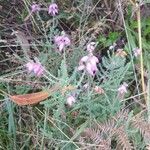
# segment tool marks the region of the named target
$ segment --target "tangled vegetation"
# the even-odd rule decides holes
[[[40,0],[36,1],[28,0],[0,0],[0,101],[0,149],[4,150],[33,149],[46,150],[50,149],[75,150],[79,149],[98,150],[130,150],[134,149],[139,150],[150,150],[150,44],[150,2],[147,0],[107,0]]]

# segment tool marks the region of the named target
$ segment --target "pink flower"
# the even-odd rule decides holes
[[[54,4],[50,4],[48,10],[48,14],[52,14],[50,15],[54,16],[57,14],[58,14],[58,7],[56,3],[52,3]]]
[[[97,66],[95,65],[97,64],[92,64],[88,62],[86,65],[86,70],[90,75],[94,76],[98,70]]]
[[[78,70],[81,71],[85,69],[85,65],[82,65],[82,64],[78,66]]]
[[[135,48],[134,50],[133,48],[134,56],[137,57],[141,55],[141,50],[139,48]]]
[[[56,36],[54,39],[55,44],[58,46],[60,53],[62,51],[65,46],[69,46],[71,43],[70,39],[65,35],[61,35],[63,36]]]
[[[40,5],[38,4],[32,4],[31,8],[31,12],[41,11],[40,10]]]
[[[88,61],[89,57],[90,56],[83,56],[80,61],[80,64],[86,63]]]
[[[30,74],[30,72],[35,72],[33,73],[37,76],[41,76],[43,74],[44,70],[43,66],[39,63],[32,62],[28,62],[25,66]]]
[[[99,62],[98,58],[92,54],[89,54],[89,55],[82,57],[79,63],[81,64],[89,62],[92,64],[95,64]]]
[[[34,63],[32,62],[28,62],[25,66],[30,74],[31,70],[32,72],[34,68]]]
[[[90,53],[92,53],[94,50],[96,46],[96,43],[94,42],[92,42],[88,44],[87,47],[87,51]]]
[[[121,86],[120,84],[120,87],[118,89],[119,94],[123,94],[127,93],[127,90],[128,84],[124,82]]]
[[[67,99],[66,103],[71,107],[76,101],[74,96],[69,96]]]
[[[98,58],[95,56],[94,55],[90,56],[90,60],[89,58],[90,63],[94,65],[99,62]]]
[[[78,69],[79,71],[82,70],[86,70],[90,75],[94,76],[98,70],[97,65],[97,64],[99,61],[97,57],[92,54],[90,54],[87,56],[82,57],[79,63]]]

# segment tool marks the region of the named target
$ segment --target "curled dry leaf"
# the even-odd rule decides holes
[[[46,99],[56,91],[60,89],[60,85],[58,84],[55,85],[47,91],[43,91],[29,94],[17,95],[10,96],[10,99],[15,103],[21,106],[26,105],[31,105],[36,104]]]
[[[38,103],[44,100],[49,97],[49,93],[45,91],[42,91],[40,92],[29,94],[18,95],[10,96],[10,99],[17,104],[21,106],[22,105],[30,105]]]

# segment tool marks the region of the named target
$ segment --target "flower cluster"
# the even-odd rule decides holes
[[[62,51],[65,47],[70,45],[71,43],[71,42],[68,36],[64,34],[60,36],[55,36],[54,41],[60,52],[62,52]],[[49,5],[48,10],[48,14],[53,15],[51,16],[56,16],[54,15],[58,14],[58,7],[56,3],[53,3]],[[41,8],[39,4],[34,3],[31,7],[31,13],[36,12],[41,10]]]
[[[25,66],[30,74],[30,72],[32,72],[37,76],[41,76],[44,72],[44,68],[40,63],[36,63],[32,61],[30,62],[28,62]]]
[[[41,10],[39,9],[41,9],[39,4],[33,4],[31,7],[31,12],[36,12]]]
[[[49,5],[48,10],[48,14],[53,15],[51,16],[56,16],[54,15],[58,14],[58,7],[56,3],[53,3]],[[36,12],[41,10],[41,8],[39,4],[34,4],[36,3],[32,4],[31,9],[31,13]]]
[[[92,53],[95,48],[94,42],[91,42],[91,43],[87,45],[87,51],[90,53],[86,56],[82,57],[79,63],[78,69],[79,71],[82,70],[86,70],[90,75],[94,76],[97,72],[98,71],[97,64],[99,61],[97,57],[92,54],[94,53]]]
[[[98,70],[97,65],[99,62],[98,58],[95,55],[94,57],[93,51],[95,50],[97,43],[95,42],[91,42],[87,45],[86,49],[88,53],[87,55],[82,57],[79,62],[78,70],[80,71],[84,70],[90,75],[94,77],[96,74]],[[59,51],[59,52],[63,52],[63,51],[66,47],[71,45],[71,41],[69,37],[64,33],[60,34],[62,35],[56,35],[53,39],[55,44]],[[25,66],[30,74],[32,72],[38,77],[44,74],[44,67],[38,62],[29,61]],[[56,3],[53,3],[49,5],[48,10],[48,14],[55,16],[58,14],[58,7]],[[70,93],[70,95],[66,97],[66,104],[71,108],[76,101],[76,99],[75,95],[71,95]],[[118,95],[120,96],[125,94],[126,92],[127,94],[127,86],[129,86],[125,83],[123,83],[118,89]],[[34,3],[31,7],[31,13],[40,11],[41,9],[40,5]],[[98,94],[103,94],[105,93],[104,89],[99,86],[95,86],[93,90]],[[115,54],[117,56],[124,57],[128,54],[122,49],[118,49]],[[134,52],[135,57],[136,57],[141,54],[139,53],[141,52],[139,49],[135,49]],[[115,42],[109,49],[111,50],[115,48],[116,44]],[[83,86],[84,90],[88,88],[89,86],[89,84],[88,83]]]
[[[54,39],[54,41],[60,52],[66,47],[70,45],[71,43],[70,39],[69,38],[66,34],[64,34],[60,36],[55,36]],[[41,76],[43,74],[44,70],[44,69],[40,63],[30,62],[29,62],[25,65],[29,73],[31,72],[35,72],[33,73],[37,76]],[[48,14],[51,14],[52,16],[56,16],[54,15],[58,14],[58,7],[56,3],[53,3],[49,5],[48,10]],[[39,4],[33,3],[33,5],[31,7],[31,13],[33,13],[41,10],[41,8]]]
[[[55,44],[56,44],[59,49],[60,53],[65,47],[65,46],[69,46],[71,43],[71,42],[67,35],[64,34],[64,35],[59,36],[55,36],[54,39]]]
[[[54,4],[49,5],[48,12],[48,14],[52,14],[50,15],[54,16],[57,14],[58,14],[58,7],[56,3],[52,3]]]

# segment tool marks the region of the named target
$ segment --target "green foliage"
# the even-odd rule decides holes
[[[90,122],[94,119],[101,121],[107,120],[106,119],[110,116],[112,116],[117,112],[123,107],[123,105],[119,99],[117,97],[117,90],[119,86],[123,81],[128,79],[130,78],[132,74],[128,71],[130,67],[130,63],[126,63],[126,62],[125,58],[123,58],[115,56],[110,56],[109,54],[109,58],[105,57],[102,60],[101,69],[101,73],[99,73],[99,79],[103,80],[101,84],[100,85],[98,81],[90,80],[91,84],[95,84],[102,87],[106,93],[101,95],[94,93],[94,92],[91,85],[88,90],[78,92],[78,91],[75,92],[79,94],[78,97],[77,102],[74,104],[74,108],[72,110],[65,107],[65,97],[62,97],[61,93],[56,92],[53,96],[53,97],[48,100],[44,102],[42,102],[51,112],[53,117],[51,118],[55,118],[57,127],[63,132],[63,134],[57,131],[55,127],[50,129],[51,130],[51,134],[50,134],[53,138],[57,138],[57,140],[69,140],[64,136],[64,132],[69,138],[71,136],[71,132],[70,134],[67,127],[76,128],[80,125],[83,126],[87,120],[88,121]],[[62,79],[61,80],[63,84],[67,84],[69,83],[65,81],[71,80],[69,79],[68,78],[67,72],[64,61],[62,63],[60,73]],[[72,143],[71,145],[71,139],[70,142],[66,144],[63,148],[67,149],[68,146],[75,145]],[[72,84],[75,85],[77,79],[72,78]],[[78,115],[74,118],[73,119],[72,113],[77,113]],[[84,130],[86,126],[84,126],[83,128],[82,126],[82,131]],[[63,145],[56,144],[60,147]],[[64,122],[64,120],[67,124],[66,126]],[[74,78],[78,76],[74,75]],[[85,82],[89,82],[87,81],[82,81]],[[83,80],[87,80],[86,78]]]
[[[106,37],[102,36],[104,35],[99,35],[98,40],[99,44],[105,46],[103,47],[107,47],[113,45],[113,43],[115,43],[120,36],[120,33],[116,32],[109,32],[108,36]]]
[[[0,83],[0,90],[4,91],[8,94],[2,93],[0,105],[0,149],[62,149],[66,150],[85,149],[132,149],[133,146],[136,150],[144,149],[149,144],[150,134],[150,126],[147,120],[147,112],[145,112],[145,104],[142,103],[142,98],[136,93],[141,94],[140,90],[137,92],[138,77],[136,80],[136,74],[139,75],[137,70],[134,67],[134,63],[138,64],[140,59],[133,57],[133,49],[138,47],[137,22],[130,18],[132,11],[130,6],[125,24],[126,23],[127,42],[124,48],[127,52],[128,56],[117,56],[115,52],[109,51],[104,55],[101,56],[96,76],[91,76],[85,71],[77,71],[80,59],[87,54],[86,47],[89,42],[96,40],[100,47],[106,49],[113,44],[126,33],[122,30],[116,30],[109,28],[109,31],[99,29],[103,32],[97,34],[94,39],[85,36],[90,36],[90,30],[94,33],[97,28],[88,27],[96,22],[100,22],[100,29],[111,24],[105,25],[105,17],[101,20],[99,16],[101,16],[101,4],[94,1],[82,1],[76,0],[73,2],[68,0],[62,1],[56,1],[59,5],[59,14],[56,16],[47,15],[47,11],[35,12],[26,22],[30,35],[28,41],[25,36],[20,43],[27,40],[24,45],[18,43],[19,39],[11,40],[8,37],[8,48],[11,49],[15,48],[11,44],[17,44],[16,49],[20,47],[19,52],[13,50],[14,62],[19,66],[2,76],[1,81],[4,77],[4,84]],[[9,99],[9,94],[21,94],[31,93],[40,90],[44,89],[49,92],[50,96],[45,100],[36,105],[30,106],[17,106]],[[142,21],[142,41],[144,53],[144,58],[145,70],[150,63],[150,44],[149,40],[150,36],[150,19],[145,17]],[[45,69],[44,75],[40,77],[35,77],[32,73],[30,74],[25,71],[24,63],[30,59],[41,62]],[[54,35],[60,35],[64,29],[71,39],[71,45],[62,52],[59,52],[54,42]],[[32,1],[25,0],[23,5],[25,5],[21,11],[21,15],[16,16],[16,21],[20,24],[27,15]],[[127,91],[120,96],[118,89],[125,81],[128,85]],[[67,103],[67,99],[70,95],[75,97],[75,102],[71,107]],[[47,0],[42,4],[42,8],[46,7],[50,4],[51,0]],[[53,85],[59,85],[51,94],[50,90]],[[37,88],[29,84],[39,83]],[[30,44],[24,52],[25,44]],[[96,86],[100,88],[100,92],[95,90]],[[142,115],[138,118],[138,112]],[[146,81],[150,78],[145,76]],[[96,57],[100,55],[95,52]],[[84,87],[85,83],[89,86]],[[108,3],[106,0],[104,6]],[[93,7],[93,3],[97,4]],[[99,11],[99,14],[95,14]]]
[[[150,41],[149,43],[150,35],[149,37],[150,33],[149,35],[150,27],[150,18],[146,18],[145,20],[144,17],[141,21],[142,25],[142,45],[143,51],[144,61],[144,65],[147,66],[148,61],[149,63],[150,47]],[[130,47],[132,49],[130,49],[126,47],[127,51],[129,51],[130,55],[132,53],[133,55],[133,52],[134,48],[138,47],[138,33],[136,32],[137,28],[137,21],[134,21],[130,22],[129,27],[127,21],[126,24],[128,28],[128,30],[127,30]]]
[[[21,86],[16,86],[15,90],[13,90],[17,93],[15,94],[21,94],[28,93],[31,89],[31,87],[26,85],[22,85],[24,86],[19,87]]]

